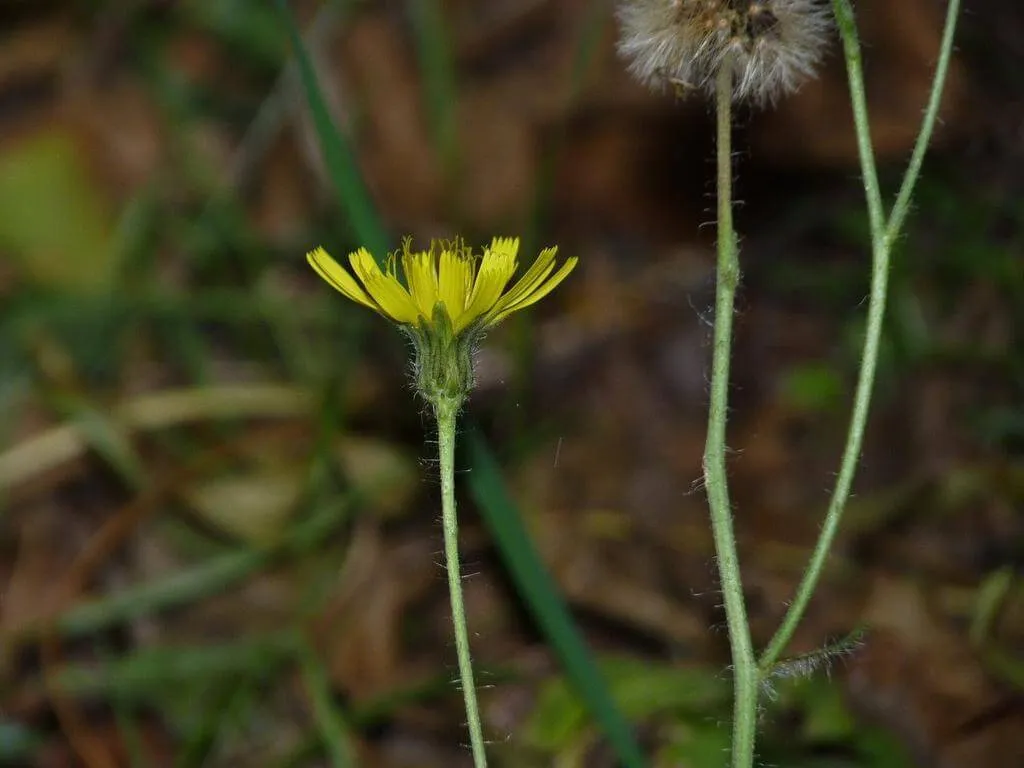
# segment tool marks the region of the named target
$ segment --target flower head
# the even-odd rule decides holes
[[[830,26],[828,13],[821,0],[621,0],[618,13],[622,29],[619,50],[621,55],[630,60],[630,71],[645,84],[661,86],[671,84],[713,90],[717,72],[725,65],[733,70],[733,98],[766,102],[794,89],[813,73],[821,57]]]
[[[472,386],[471,352],[483,333],[513,313],[532,305],[552,291],[574,268],[578,260],[572,256],[556,270],[557,247],[546,248],[513,285],[508,287],[517,268],[518,238],[496,238],[477,256],[459,240],[449,242],[433,241],[427,251],[414,251],[406,238],[400,253],[390,254],[383,270],[365,247],[349,254],[350,272],[335,261],[321,246],[307,254],[308,261],[317,273],[346,297],[373,310],[398,324],[412,339],[416,350],[416,387],[435,406],[439,400],[462,401]],[[405,282],[397,274],[400,261]]]
[[[484,329],[495,325],[514,312],[527,307],[543,298],[565,278],[578,262],[575,257],[569,259],[554,273],[556,247],[544,249],[534,263],[509,290],[505,290],[517,268],[518,238],[495,238],[479,257],[460,242],[432,242],[429,251],[414,252],[406,239],[400,258],[405,275],[405,285],[397,275],[398,254],[389,255],[384,271],[364,247],[349,255],[350,266],[362,285],[321,247],[309,252],[306,257],[318,274],[345,296],[376,311],[396,323],[407,326],[432,325],[439,306],[456,335],[471,329]]]

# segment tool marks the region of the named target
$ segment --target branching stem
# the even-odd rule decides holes
[[[912,157],[890,216],[885,219],[870,133],[859,43],[853,10],[849,0],[832,0],[845,55],[871,232],[873,259],[870,295],[860,369],[850,424],[839,473],[818,540],[795,596],[778,630],[759,660],[761,673],[767,673],[783,654],[805,612],[819,581],[826,560],[835,538],[847,502],[861,452],[879,354],[887,298],[892,246],[900,232],[927,147],[935,125],[949,63],[959,7],[959,0],[949,0],[939,58],[928,104]]]

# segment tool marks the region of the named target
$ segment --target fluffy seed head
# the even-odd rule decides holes
[[[805,79],[813,75],[828,38],[830,18],[822,0],[621,0],[617,14],[622,26],[618,51],[629,63],[630,71],[643,83],[658,87],[670,85],[713,91],[717,73],[725,65],[733,71],[733,96],[735,100],[749,99],[760,103],[771,102],[784,93],[792,91]]]

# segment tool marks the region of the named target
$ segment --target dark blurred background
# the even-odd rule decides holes
[[[441,559],[433,436],[408,386],[406,345],[388,324],[343,300],[306,268],[304,252],[321,243],[339,257],[359,244],[324,167],[279,8],[256,0],[53,0],[0,3],[0,766],[326,766],[339,739],[357,752],[355,766],[468,766]],[[335,120],[351,141],[379,218],[396,238],[522,236],[526,259],[553,242],[582,263],[553,297],[494,332],[478,356],[479,387],[468,409],[494,446],[521,514],[655,766],[722,766],[729,718],[728,653],[699,468],[704,438],[713,275],[713,147],[708,106],[699,95],[652,94],[630,81],[616,55],[612,4],[590,0],[337,1],[291,3]],[[804,654],[867,623],[864,643],[806,680],[780,683],[760,719],[765,765],[1011,767],[1024,764],[1024,156],[1024,9],[1017,0],[966,1],[939,127],[894,264],[887,326],[866,449],[840,538],[792,651]],[[730,430],[732,488],[754,641],[764,645],[778,624],[821,523],[847,427],[868,289],[871,256],[839,42],[816,80],[769,111],[740,111],[736,141],[744,279],[739,303]],[[507,575],[470,497],[461,500],[469,623],[495,765],[609,767],[615,764]],[[859,0],[872,130],[887,192],[896,190],[927,98],[946,4],[938,0]]]

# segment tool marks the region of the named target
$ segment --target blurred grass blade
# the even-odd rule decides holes
[[[345,768],[356,765],[353,746],[349,728],[332,696],[328,671],[307,639],[303,638],[298,642],[298,656],[301,674],[312,709],[315,722],[320,734],[333,768]]]
[[[446,176],[450,180],[457,166],[456,88],[451,46],[442,5],[438,0],[411,0],[407,5],[416,39],[418,61],[423,80],[424,99],[436,152],[442,163]]]
[[[644,766],[646,762],[633,736],[632,729],[616,705],[601,674],[527,533],[520,515],[505,490],[498,466],[477,428],[469,427],[463,434],[467,442],[472,471],[467,475],[473,496],[498,543],[505,564],[538,623],[560,657],[568,677],[578,689],[593,716],[603,730],[623,765],[632,768]]]
[[[114,696],[123,704],[143,702],[159,694],[169,685],[182,687],[214,681],[226,686],[231,679],[252,674],[264,675],[292,659],[296,652],[296,636],[294,631],[286,630],[248,637],[226,643],[201,646],[173,645],[140,648],[128,656],[103,658],[88,665],[69,665],[56,669],[53,680],[58,690],[67,695],[89,697]]]
[[[145,481],[145,471],[143,462],[135,450],[129,434],[122,425],[118,424],[103,411],[82,400],[68,402],[67,409],[79,434],[83,436],[86,443],[115,470],[130,488],[141,489]]]
[[[285,557],[298,557],[316,546],[340,524],[350,512],[350,503],[345,499],[327,503],[296,525],[279,545],[271,547],[247,548],[222,555],[158,581],[129,588],[104,599],[79,604],[57,619],[57,629],[68,638],[95,632],[112,625],[197,601],[227,589]],[[7,640],[0,634],[0,640]]]
[[[367,248],[379,259],[383,258],[389,247],[389,239],[356,164],[355,154],[343,134],[335,124],[329,113],[326,100],[321,90],[310,58],[286,0],[275,0],[280,9],[282,18],[293,46],[302,86],[309,106],[321,151],[330,176],[336,187],[342,207],[348,218],[356,239]]]

